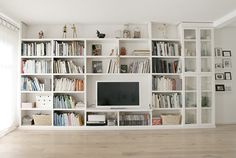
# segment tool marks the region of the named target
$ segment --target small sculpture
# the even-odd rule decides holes
[[[72,36],[73,38],[77,38],[77,35],[76,28],[75,24],[72,25],[72,29],[73,35]]]
[[[120,50],[120,55],[126,55],[126,48],[125,47],[121,47]]]
[[[63,28],[63,38],[66,38],[67,31],[67,27],[66,24]]]
[[[105,34],[103,33],[99,33],[101,32],[97,30],[97,37],[100,38],[105,38]]]
[[[40,39],[44,38],[44,34],[42,30],[37,34],[39,35],[39,39]]]

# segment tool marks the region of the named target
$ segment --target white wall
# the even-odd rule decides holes
[[[226,28],[215,30],[215,47],[220,47],[224,49],[231,50],[232,52],[232,67],[231,71],[232,75],[232,81],[225,81],[223,82],[232,85],[232,91],[230,92],[216,92],[216,123],[219,124],[227,124],[236,123],[236,83],[235,85],[236,77],[236,31],[236,27],[231,27],[227,28]]]

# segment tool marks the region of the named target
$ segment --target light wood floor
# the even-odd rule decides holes
[[[214,129],[198,129],[176,130],[163,130],[129,131],[27,131],[17,130],[0,139],[0,158],[122,158],[129,158],[127,157],[136,158],[236,158],[236,125],[225,125],[223,126],[218,126]]]

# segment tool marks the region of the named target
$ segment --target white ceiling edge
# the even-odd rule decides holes
[[[213,26],[217,28],[227,27],[229,25],[235,22],[236,20],[236,10],[233,11],[218,19],[213,22]],[[233,27],[235,26],[230,26]]]
[[[12,17],[13,16],[8,16],[0,11],[0,17],[6,20],[10,23],[18,27],[19,28],[21,28],[21,21],[17,19]]]

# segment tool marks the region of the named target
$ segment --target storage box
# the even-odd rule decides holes
[[[21,107],[24,108],[33,108],[34,107],[34,103],[28,103],[24,102],[26,103],[21,103]]]
[[[36,125],[40,125],[51,126],[52,124],[52,119],[51,115],[41,114],[35,114],[37,115],[33,115],[34,124]]]
[[[48,95],[49,96],[36,96],[36,108],[49,109],[51,109],[53,104],[53,97]]]
[[[162,120],[162,124],[165,125],[179,125],[181,122],[181,115],[175,114],[167,114],[165,115],[161,115]]]

